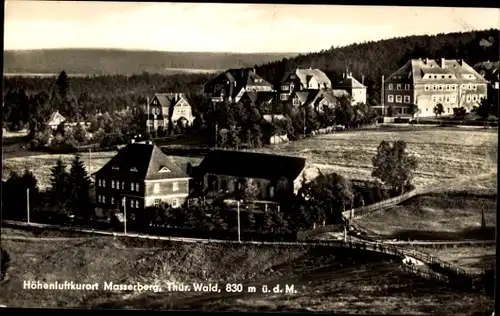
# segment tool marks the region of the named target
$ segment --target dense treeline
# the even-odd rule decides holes
[[[358,44],[354,44],[343,47],[335,47],[315,53],[302,54],[293,58],[286,58],[257,67],[257,73],[274,84],[278,84],[286,72],[290,71],[297,67],[309,67],[318,68],[331,73],[333,77],[339,78],[346,68],[358,79],[364,74],[364,83],[368,88],[368,100],[371,105],[379,104],[381,85],[381,75],[388,76],[400,68],[411,58],[433,58],[462,59],[472,66],[478,62],[489,60],[499,60],[499,30],[491,29],[492,30],[445,34],[402,37],[379,41],[374,41]]]
[[[72,74],[98,75],[113,74],[138,74],[144,72],[163,74],[172,74],[172,68],[199,70],[223,70],[229,68],[252,67],[257,64],[261,64],[282,58],[296,55],[296,53],[217,53],[205,52],[201,53],[191,52],[134,51],[130,50],[106,49],[39,49],[41,50],[9,51],[4,51],[4,73],[57,73],[63,69]]]

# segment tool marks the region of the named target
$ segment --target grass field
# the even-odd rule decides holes
[[[333,134],[319,135],[299,141],[276,145],[270,148],[259,149],[258,151],[275,153],[294,156],[307,157],[310,164],[317,164],[320,168],[330,172],[337,172],[349,178],[363,180],[371,178],[372,160],[381,141],[403,140],[407,142],[409,152],[417,157],[418,165],[414,181],[414,185],[428,185],[438,182],[446,182],[452,179],[481,174],[497,168],[498,131],[477,129],[471,130],[466,130],[455,128],[416,127],[387,127],[383,128],[342,132]]]
[[[491,240],[495,239],[496,216],[496,195],[486,195],[480,196],[471,194],[447,193],[434,194],[414,197],[390,209],[372,212],[356,221],[363,226],[377,233],[404,240],[438,240],[487,239]],[[486,230],[481,231],[481,210],[484,211]]]
[[[29,156],[4,159],[2,173],[4,178],[10,177],[10,172],[15,171],[21,174],[27,168],[33,172],[38,181],[38,185],[40,189],[46,189],[50,184],[51,169],[54,165],[59,157],[68,165],[68,169],[75,155],[67,154],[60,155],[46,154],[45,155]],[[81,155],[81,159],[87,168],[87,172],[90,174],[96,172],[108,162],[118,152],[97,152],[91,154],[91,159],[88,153]],[[202,160],[200,158],[196,158],[176,156],[170,156],[173,163],[178,164],[183,164],[188,162],[197,163]],[[91,161],[90,173],[88,168],[90,159]]]
[[[344,253],[323,248],[229,245],[191,244],[145,241],[128,241],[104,237],[80,241],[25,241],[3,240],[2,245],[11,256],[11,266],[7,272],[7,280],[0,284],[0,303],[9,307],[61,307],[140,308],[157,309],[161,308],[252,311],[263,310],[299,310],[353,312],[363,311],[382,313],[470,315],[474,312],[491,312],[493,308],[493,298],[458,291],[441,284],[420,279],[401,270],[399,262],[391,262],[387,257],[360,253]],[[168,282],[217,282],[221,288],[226,282],[256,285],[259,290],[255,293],[240,293],[236,295],[188,292],[137,293],[111,292],[22,290],[23,280],[66,281],[101,284],[106,281],[164,285]],[[263,294],[260,290],[262,283],[269,286],[293,284],[297,294]],[[3,235],[30,235],[12,230],[2,230]]]

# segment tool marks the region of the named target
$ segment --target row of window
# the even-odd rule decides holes
[[[427,91],[433,90],[434,91],[444,91],[442,90],[451,91],[456,91],[458,87],[458,84],[448,84],[444,85],[440,84],[435,84],[431,85],[427,84],[424,86],[424,90]],[[461,90],[471,90],[475,91],[477,90],[477,86],[476,84],[472,84],[468,83],[470,84],[461,84]]]
[[[113,180],[111,180],[111,188],[114,189],[118,189],[125,190],[125,181]],[[130,185],[130,191],[133,191],[138,192],[139,190],[139,183],[131,182]],[[107,184],[106,179],[98,179],[97,183],[98,187],[107,187]]]
[[[403,96],[401,95],[396,95],[395,98],[394,97],[394,95],[388,95],[388,102],[390,103],[394,103],[394,99],[395,99],[396,99],[396,103],[403,103]],[[410,97],[409,95],[405,95],[404,98],[404,103],[410,103]]]
[[[98,202],[105,204],[116,205],[118,201],[114,196],[110,196],[108,200],[108,196],[104,195],[98,195]],[[129,197],[128,201],[130,201],[127,203],[130,208],[139,208],[139,200],[137,199],[130,199]]]
[[[401,84],[396,84],[396,90],[402,90],[403,85]],[[394,90],[394,86],[391,82],[388,86],[388,90]],[[404,84],[404,90],[410,90],[410,84]]]
[[[436,102],[455,103],[457,100],[457,96],[455,95],[449,96],[437,95],[433,95],[430,99],[434,102]],[[473,102],[477,102],[486,97],[479,95],[466,95],[464,100],[468,103]]]

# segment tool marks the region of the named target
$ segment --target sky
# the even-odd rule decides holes
[[[500,28],[500,10],[492,8],[445,8],[362,6],[256,4],[192,3],[163,3],[48,1],[5,1],[4,40],[4,50],[54,48],[112,48],[142,50],[206,52],[310,52],[348,44],[411,35],[431,34]]]

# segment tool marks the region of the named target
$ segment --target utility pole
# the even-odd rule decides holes
[[[238,230],[237,228],[238,232],[238,241],[241,242],[240,227],[240,201],[237,201],[237,216]]]
[[[381,89],[381,97],[382,113],[383,118],[385,115],[385,106],[384,89],[384,84],[385,80],[384,79],[384,75],[382,75],[382,77],[381,84],[382,82]]]
[[[126,236],[127,233],[127,222],[126,205],[126,197],[123,197],[124,214],[124,232]]]
[[[147,113],[147,123],[146,121],[147,129],[147,133],[150,134],[150,128],[149,124],[150,126],[149,117],[149,97],[147,97],[147,107],[146,105]]]
[[[30,214],[29,199],[29,188],[27,188],[27,206],[26,204],[27,210],[27,221],[29,225],[30,222]]]
[[[89,148],[89,170],[88,172],[90,176],[91,174],[91,168],[92,162],[91,158],[92,160],[91,155],[91,148]]]
[[[304,126],[303,131],[304,129],[303,133],[305,138],[306,134],[306,116],[305,107],[303,110],[303,124]]]

